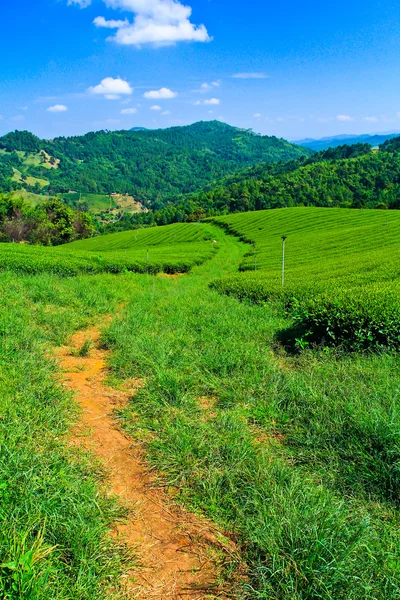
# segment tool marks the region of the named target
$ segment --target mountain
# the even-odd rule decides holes
[[[384,133],[380,134],[372,134],[354,135],[344,134],[332,137],[326,137],[316,140],[317,139],[307,138],[293,142],[294,144],[311,149],[318,152],[319,151],[327,149],[331,147],[335,148],[345,143],[349,145],[361,143],[367,143],[374,147],[381,145],[386,141],[398,136],[400,133]]]
[[[134,127],[129,130],[131,131],[147,131],[148,129],[144,127]]]
[[[12,132],[0,138],[0,191],[23,188],[29,191],[43,191],[53,195],[70,191],[95,194],[129,194],[139,201],[149,206],[159,206],[179,195],[193,192],[228,174],[263,161],[269,163],[290,160],[311,154],[310,150],[296,146],[282,139],[257,135],[251,131],[239,129],[217,121],[196,123],[189,126],[157,130],[123,131],[113,132],[103,131],[90,133],[77,137],[60,137],[50,141],[40,139],[28,132]]]

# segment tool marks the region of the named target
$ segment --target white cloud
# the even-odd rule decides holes
[[[163,109],[158,105],[154,105],[149,108],[154,111],[159,111]]]
[[[171,114],[169,110],[165,110],[167,111],[164,111],[160,114],[165,115],[169,115]]]
[[[47,111],[53,113],[60,113],[68,111],[68,107],[64,105],[58,104],[55,105],[48,108],[47,107]]]
[[[18,107],[18,110],[27,111],[29,107],[27,106],[22,106]]]
[[[364,118],[364,121],[373,123],[374,122],[380,121],[379,120],[379,118],[375,116],[368,116]]]
[[[123,109],[120,111],[122,115],[129,115],[136,114],[137,112],[137,108],[126,108],[128,109]]]
[[[220,82],[216,81],[209,83],[203,83],[201,86],[201,90],[204,91],[208,91],[214,88],[219,87],[220,87]]]
[[[341,122],[347,122],[354,121],[354,117],[353,119],[351,116],[343,114],[336,116],[336,120],[340,121]]]
[[[87,7],[91,4],[91,0],[68,0],[68,5],[77,5],[81,8],[85,8]]]
[[[89,87],[87,91],[91,94],[105,97],[106,99],[113,100],[119,99],[121,95],[131,95],[134,91],[128,82],[120,78],[119,77],[115,79],[111,77],[107,77],[101,81],[101,83],[96,86]]]
[[[261,113],[256,113],[252,116],[255,118],[260,118],[262,116]]]
[[[249,72],[247,73],[237,73],[232,76],[232,78],[239,79],[267,79],[269,76],[267,74],[260,72],[262,73],[253,72]]]
[[[177,93],[167,88],[162,88],[159,90],[155,90],[147,92],[144,93],[144,98],[149,99],[154,99],[158,100],[165,99],[172,99],[176,97]]]
[[[173,45],[179,42],[207,42],[211,39],[204,25],[194,25],[190,20],[192,10],[190,6],[185,6],[177,0],[104,0],[107,7],[124,10],[134,14],[133,22],[107,20],[103,17],[97,17],[94,22],[97,27],[103,27],[117,30],[114,36],[110,38],[119,44],[140,46],[144,44],[151,44],[157,46]],[[80,3],[90,0],[76,0]]]
[[[197,100],[194,104],[194,106],[205,105],[218,105],[221,103],[220,99],[214,98],[210,98],[212,99],[202,100]]]
[[[25,116],[23,115],[17,115],[11,118],[13,119],[10,120],[17,122],[23,121],[25,118]]]
[[[129,25],[129,21],[126,19],[122,21],[123,20],[107,20],[103,17],[96,17],[94,20],[94,24],[98,27],[100,27],[112,29],[121,28]]]

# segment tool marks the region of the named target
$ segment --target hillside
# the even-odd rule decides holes
[[[314,139],[308,138],[303,140],[293,141],[294,144],[307,148],[318,152],[330,148],[335,148],[344,144],[351,145],[362,143],[363,144],[368,144],[374,147],[381,145],[386,141],[398,136],[400,133],[383,133],[381,134],[343,135]]]
[[[286,307],[296,315],[299,327],[298,338],[325,344],[343,344],[348,347],[391,346],[398,347],[400,343],[399,332],[400,305],[399,301],[400,249],[400,213],[395,211],[349,210],[302,207],[240,214],[214,218],[213,222],[252,244],[240,268],[244,273],[226,278],[215,283],[218,290],[240,298],[260,302],[276,299],[285,303]],[[285,252],[285,277],[282,283],[282,236],[287,236]]]
[[[200,193],[191,194],[190,199],[194,204],[220,211],[233,212],[303,205],[308,206],[362,208],[400,208],[400,156],[397,138],[380,147],[379,153],[374,151],[366,144],[359,144],[352,146],[345,145],[318,153],[308,158],[277,165],[261,164],[228,177],[215,186]]]
[[[0,191],[22,188],[32,191],[56,194],[71,191],[80,193],[103,194],[119,193],[132,195],[136,201],[153,206],[158,206],[170,198],[197,190],[209,183],[241,168],[263,161],[268,163],[289,160],[308,155],[310,151],[295,146],[281,139],[256,135],[250,131],[238,129],[217,121],[196,123],[189,126],[158,130],[149,130],[89,133],[85,136],[55,139],[50,141],[42,140],[26,132],[14,132],[0,138]]]

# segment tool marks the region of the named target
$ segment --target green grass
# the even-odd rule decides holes
[[[66,434],[78,415],[76,405],[59,381],[58,368],[51,356],[51,348],[66,342],[68,336],[76,329],[84,327],[93,317],[115,310],[129,288],[129,275],[124,283],[109,275],[68,280],[49,275],[19,276],[13,273],[0,273],[1,306],[0,311],[0,597],[9,600],[88,599],[116,597],[126,552],[110,539],[109,530],[111,522],[122,517],[122,511],[103,490],[102,473],[93,458],[68,445]]]
[[[102,492],[101,473],[92,460],[66,445],[65,434],[77,411],[55,377],[56,367],[49,356],[49,347],[63,343],[73,330],[84,327],[91,318],[123,308],[102,337],[111,352],[110,368],[114,379],[143,378],[144,385],[118,415],[125,430],[145,445],[150,466],[157,469],[166,485],[187,508],[203,513],[234,536],[248,572],[241,589],[231,591],[244,600],[397,600],[400,596],[400,414],[398,408],[399,373],[397,352],[381,350],[378,354],[341,354],[331,349],[306,350],[297,356],[287,356],[276,347],[276,335],[293,323],[274,303],[244,304],[209,287],[211,281],[223,281],[237,271],[250,247],[210,226],[184,225],[112,235],[60,248],[60,252],[97,256],[107,246],[109,255],[172,249],[178,253],[189,245],[213,247],[216,238],[219,251],[183,278],[161,278],[131,273],[82,275],[67,279],[48,274],[26,275],[10,272],[0,273],[0,290],[4,299],[0,312],[0,496],[0,583],[13,600],[54,598],[60,600],[109,598],[116,594],[125,553],[111,544],[107,533],[110,522],[119,514],[118,508]]]
[[[158,227],[146,228],[105,235],[86,240],[74,242],[65,247],[80,250],[87,250],[96,252],[103,251],[111,252],[112,251],[144,249],[160,245],[171,247],[176,245],[192,243],[208,242],[212,243],[216,236],[218,237],[218,231],[208,225],[196,223],[185,223],[183,224],[176,224],[163,227]]]
[[[241,304],[208,288],[209,281],[233,271],[239,264],[244,251],[229,237],[214,260],[196,269],[186,278],[170,281],[142,278],[135,279],[137,286],[125,313],[113,323],[104,340],[113,351],[111,365],[118,378],[143,377],[147,385],[136,394],[129,408],[121,412],[121,420],[128,432],[146,442],[150,464],[158,469],[186,506],[199,510],[235,534],[248,568],[248,579],[238,597],[245,598],[307,600],[315,599],[394,600],[400,593],[398,496],[400,491],[399,468],[400,416],[396,406],[399,382],[396,355],[346,357],[324,352],[309,352],[294,360],[274,355],[274,335],[288,323],[270,306]],[[203,397],[211,408],[204,409]]]
[[[115,209],[117,206],[113,198],[105,194],[73,193],[75,194],[63,194],[61,195],[63,199],[68,200],[79,201],[86,202],[90,213],[95,214],[112,209]]]

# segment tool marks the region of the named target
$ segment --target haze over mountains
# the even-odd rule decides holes
[[[398,136],[400,133],[382,133],[370,134],[354,135],[344,134],[331,137],[324,137],[320,139],[307,138],[305,139],[294,141],[292,143],[317,151],[325,150],[329,148],[334,148],[344,144],[351,145],[361,143],[367,143],[374,147],[382,144],[386,141]]]

